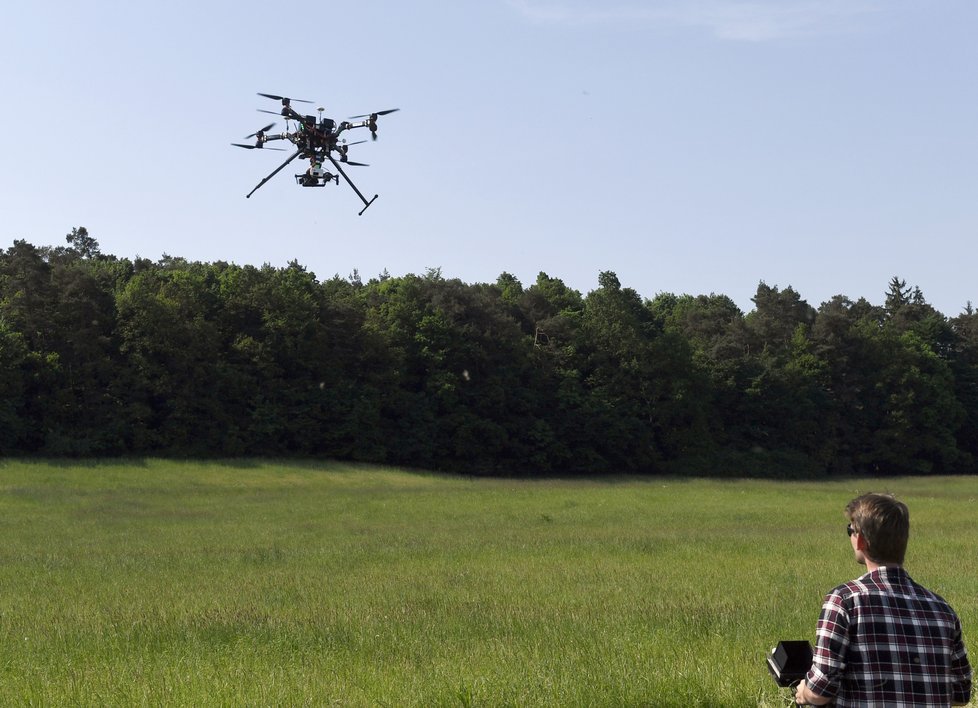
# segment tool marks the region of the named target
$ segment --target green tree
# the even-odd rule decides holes
[[[885,309],[886,314],[885,327],[897,334],[913,332],[936,353],[943,358],[948,359],[954,346],[955,335],[952,327],[945,316],[927,303],[922,291],[917,287],[908,288],[904,282],[895,277],[890,281],[890,289],[887,295]]]
[[[878,336],[878,343],[884,350],[877,386],[884,392],[881,426],[874,433],[869,463],[883,471],[903,473],[946,473],[954,470],[960,458],[955,435],[965,419],[965,411],[955,395],[953,375],[947,362],[940,357],[913,331],[897,336],[882,331]]]
[[[887,317],[892,317],[912,301],[911,296],[914,289],[907,286],[906,281],[894,276],[890,279],[885,298],[884,306]]]
[[[56,455],[113,454],[125,446],[120,436],[124,423],[119,396],[123,394],[117,370],[118,359],[113,334],[115,314],[109,274],[119,263],[86,260],[74,249],[39,249],[17,240],[0,258],[0,310],[10,332],[18,333],[18,346],[23,348],[19,375],[23,399],[17,407],[21,437],[18,444],[22,449]]]
[[[20,451],[21,438],[26,420],[23,414],[25,386],[23,378],[27,351],[21,334],[11,330],[4,317],[0,314],[0,455],[9,455]]]
[[[407,463],[443,467],[460,464],[472,472],[510,473],[527,469],[529,459],[545,465],[552,436],[544,416],[539,415],[541,379],[536,376],[530,356],[533,346],[498,285],[467,285],[430,272],[425,277],[411,276],[386,281],[371,288],[369,326],[385,336],[398,374],[397,396],[391,397],[383,415],[402,444],[398,452]]]
[[[703,447],[708,431],[704,408],[703,381],[693,364],[692,351],[683,338],[664,333],[651,310],[632,288],[623,288],[614,272],[604,272],[599,275],[599,288],[588,294],[583,313],[579,348],[582,358],[581,375],[588,393],[589,443],[611,471],[650,471],[661,469],[662,463]]]
[[[969,302],[962,313],[950,320],[950,325],[954,334],[954,342],[949,363],[954,379],[955,397],[962,407],[964,414],[964,418],[957,434],[957,446],[962,455],[959,467],[966,471],[973,471],[978,455],[978,314]]]
[[[882,308],[873,307],[864,299],[854,302],[845,296],[837,295],[820,306],[812,331],[812,351],[825,365],[825,390],[829,400],[829,407],[822,411],[822,458],[831,472],[853,472],[861,465],[875,430],[881,425],[882,392],[877,385],[877,374],[883,363],[881,349],[874,343],[884,317]]]
[[[236,423],[235,407],[224,395],[232,376],[223,353],[223,334],[219,325],[218,267],[165,257],[154,267],[137,271],[117,296],[119,346],[128,363],[132,376],[132,410],[131,425],[134,449],[184,455],[238,454],[242,451],[243,430]]]
[[[753,349],[758,352],[766,350],[775,355],[783,354],[791,348],[798,326],[809,328],[815,320],[815,310],[790,286],[781,291],[776,287],[772,287],[760,282],[753,300],[756,308],[746,316],[745,321],[752,336]]]
[[[23,240],[15,240],[12,246],[5,251],[0,259],[0,306],[11,329],[22,334],[29,351],[43,352],[47,349],[54,334],[53,319],[55,295],[51,277],[51,267],[46,258],[44,252]]]
[[[66,240],[69,244],[71,248],[79,257],[89,259],[101,257],[100,247],[96,239],[90,235],[87,229],[84,226],[75,228],[66,236]]]

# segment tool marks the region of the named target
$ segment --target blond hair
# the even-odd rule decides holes
[[[845,513],[853,529],[862,536],[866,544],[865,555],[879,565],[893,564],[903,565],[909,537],[909,511],[907,506],[890,494],[868,493],[855,498],[846,506]]]

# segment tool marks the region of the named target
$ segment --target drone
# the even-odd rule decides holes
[[[304,173],[295,174],[296,184],[305,187],[323,187],[331,183],[339,184],[341,175],[364,204],[361,216],[377,197],[376,193],[370,201],[364,196],[342,168],[340,163],[350,166],[365,167],[369,165],[348,160],[348,147],[367,141],[363,140],[350,143],[339,137],[347,130],[364,127],[368,128],[373,140],[377,140],[377,121],[379,117],[398,111],[397,108],[356,116],[338,123],[332,119],[323,117],[324,107],[316,108],[320,116],[303,115],[292,108],[292,103],[314,103],[310,101],[263,93],[257,95],[281,102],[282,108],[280,113],[258,108],[259,112],[283,116],[286,121],[286,131],[275,135],[269,132],[275,125],[274,121],[244,138],[255,138],[255,144],[232,143],[233,146],[251,150],[255,149],[284,150],[276,147],[265,148],[266,143],[286,139],[296,147],[296,152],[281,165],[258,183],[245,197],[249,197],[296,158],[308,159],[310,164]],[[322,166],[328,161],[336,171],[337,175],[328,171]]]

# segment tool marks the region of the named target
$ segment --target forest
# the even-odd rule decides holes
[[[923,292],[896,276],[880,286],[881,305],[838,295],[814,308],[796,290],[758,284],[751,311],[744,314],[728,296],[660,293],[647,300],[608,271],[598,274],[598,288],[584,295],[542,271],[528,286],[505,272],[493,283],[467,284],[433,269],[421,275],[318,278],[295,260],[284,267],[193,262],[167,255],[155,261],[108,256],[83,226],[66,235],[66,246],[38,247],[19,239],[0,254],[0,455],[24,457],[310,457],[369,462],[476,475],[522,476],[688,474],[813,478],[830,475],[975,473],[978,469],[978,317],[969,302],[957,316],[947,317],[926,302]]]

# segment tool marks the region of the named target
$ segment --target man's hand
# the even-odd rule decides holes
[[[795,702],[799,705],[824,705],[830,702],[832,699],[824,697],[813,692],[809,689],[805,680],[802,680],[798,685],[795,696]]]

